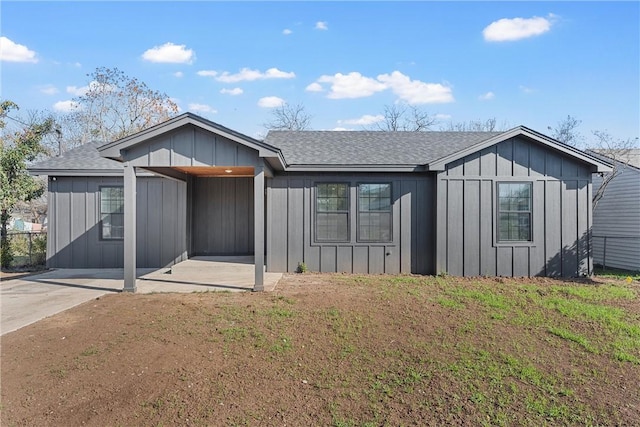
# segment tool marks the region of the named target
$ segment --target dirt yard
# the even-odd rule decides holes
[[[1,337],[1,426],[261,425],[268,426],[331,425],[335,426],[422,425],[640,425],[640,309],[638,283],[561,282],[552,280],[460,279],[445,277],[320,275],[286,275],[274,293],[111,294]]]

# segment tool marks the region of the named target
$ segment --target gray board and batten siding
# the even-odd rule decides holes
[[[249,255],[254,253],[254,184],[252,178],[216,178],[196,177],[192,179],[189,205],[192,206],[191,247],[190,256],[225,255]]]
[[[408,273],[428,274],[434,272],[434,180],[432,174],[343,173],[317,174],[287,173],[268,180],[267,191],[267,270],[278,272],[295,272],[299,263],[304,262],[310,271],[359,273],[368,274],[385,273],[389,274]],[[358,242],[356,231],[358,218],[357,211],[357,185],[366,183],[391,183],[392,229],[390,242],[372,243]],[[316,190],[319,183],[347,183],[349,190],[349,236],[346,242],[317,242],[314,231]]]
[[[100,233],[100,187],[123,186],[123,178],[118,176],[96,177],[57,176],[49,178],[48,215],[47,266],[53,268],[123,268],[123,240],[102,240]],[[186,184],[176,180],[154,177],[139,177],[137,188],[137,238],[139,243],[137,247],[137,263],[139,268],[159,268],[166,267],[187,259],[186,232],[185,222],[186,216]]]
[[[137,267],[165,267],[194,255],[256,254],[256,290],[261,290],[264,250],[268,272],[293,272],[303,261],[310,271],[362,273],[400,273],[508,276],[576,276],[590,273],[591,173],[606,171],[607,165],[584,153],[521,126],[503,133],[394,132],[269,132],[264,143],[188,113],[140,133],[100,147],[84,147],[33,167],[32,173],[50,175],[49,262],[51,267],[122,267],[124,242],[100,240],[99,187],[124,182],[123,172],[138,168],[137,177],[129,171],[125,190],[125,225],[137,231],[124,237],[130,257],[124,288],[135,291],[131,260],[137,258]],[[497,186],[499,182],[531,183],[531,241],[503,242],[497,240]],[[341,229],[339,243],[316,236],[316,191],[321,183],[339,183],[349,196],[345,211],[348,230]],[[365,184],[383,184],[377,188],[390,188],[390,196],[379,196],[390,209],[383,215],[359,209],[370,200],[359,196],[358,189],[375,188]],[[388,211],[392,217],[381,242],[364,241],[357,230],[373,218],[387,218]],[[223,173],[235,168],[239,176],[213,177],[208,172]],[[127,197],[137,186],[137,195]]]
[[[593,257],[594,263],[603,266],[635,271],[640,271],[640,168],[618,162],[619,174],[608,185],[593,214]],[[602,182],[602,177],[595,175],[593,180],[594,192],[598,189]]]
[[[589,261],[591,215],[591,173],[589,166],[526,138],[514,137],[446,165],[446,169],[437,175],[437,222],[436,271],[461,276],[554,276],[571,277],[591,274],[592,268]],[[496,194],[498,182],[531,182],[533,192],[531,225],[532,237],[531,242],[513,243],[500,243],[497,238],[497,205]]]
[[[241,145],[221,136],[204,131],[193,126],[186,126],[167,133],[156,136],[151,139],[140,144],[128,148],[126,154],[130,164],[139,167],[173,167],[196,166],[261,166],[262,162],[257,151]]]

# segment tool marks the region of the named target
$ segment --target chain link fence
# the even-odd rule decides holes
[[[44,266],[46,262],[47,234],[46,231],[38,232],[12,232],[10,231],[7,236],[8,240],[8,254],[3,254],[3,258],[8,255],[11,258],[10,267],[14,268],[38,266]]]

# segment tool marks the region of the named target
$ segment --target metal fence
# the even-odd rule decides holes
[[[8,237],[10,248],[13,259],[10,266],[14,267],[46,265],[46,259],[47,235],[46,231],[32,232],[15,232],[9,231]]]

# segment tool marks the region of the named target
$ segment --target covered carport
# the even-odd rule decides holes
[[[186,187],[186,211],[182,221],[176,220],[173,226],[186,228],[185,241],[180,243],[189,257],[196,255],[246,255],[253,251],[254,261],[254,291],[264,291],[265,239],[265,179],[273,176],[273,170],[283,170],[284,163],[279,149],[194,115],[187,113],[166,122],[99,148],[100,156],[123,162],[124,171],[124,291],[135,292],[137,288],[136,263],[137,246],[136,227],[138,221],[136,209],[136,193],[137,177],[142,170],[185,183]],[[202,184],[211,180],[221,185],[211,185],[211,190],[201,190]],[[226,232],[231,229],[235,230],[225,238],[219,238],[215,233]],[[249,182],[249,185],[230,185],[231,180]],[[163,203],[177,203],[177,200],[163,200]],[[250,244],[245,243],[252,237]]]

